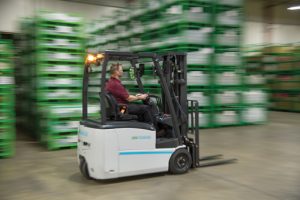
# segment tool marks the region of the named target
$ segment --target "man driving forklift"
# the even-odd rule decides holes
[[[233,162],[237,159],[219,159],[222,155],[217,154],[212,156],[200,157],[199,147],[200,143],[199,136],[199,126],[198,105],[197,101],[187,100],[187,89],[186,82],[187,78],[186,57],[186,53],[171,53],[160,55],[153,53],[138,53],[124,52],[107,51],[95,56],[91,56],[84,68],[82,99],[82,119],[78,131],[78,140],[77,157],[80,170],[84,177],[98,179],[102,180],[144,174],[151,173],[164,172],[168,171],[175,174],[181,174],[186,172],[191,168],[223,164]],[[120,78],[122,75],[122,68],[118,64],[111,66],[111,79],[106,83],[107,67],[108,61],[130,61],[133,68],[137,70],[136,65],[141,59],[150,59],[154,66],[155,73],[159,79],[162,90],[161,114],[156,116],[157,124],[168,126],[169,134],[165,137],[158,138],[154,136],[155,130],[153,126],[146,123],[133,121],[133,116],[123,115],[119,116],[119,108],[117,100],[123,92],[123,100],[119,100],[119,102],[128,104],[130,108],[129,102],[140,99],[144,99],[144,104],[148,105],[151,94],[133,97],[129,94],[121,83]],[[99,67],[102,60],[100,82],[100,102],[101,114],[99,120],[95,120],[89,117],[88,106],[88,100],[89,76],[92,71],[90,65],[94,63]],[[145,92],[138,72],[136,80],[140,93]],[[192,121],[191,127],[188,127],[188,112],[190,110]],[[112,92],[116,95],[116,99],[111,97],[106,90]],[[139,66],[139,70],[143,71]]]
[[[107,82],[105,87],[107,92],[109,92],[116,100],[118,104],[121,104],[126,105],[128,113],[129,114],[136,115],[138,116],[138,120],[143,122],[150,123],[155,125],[154,113],[153,113],[150,105],[129,103],[140,100],[145,100],[148,98],[148,94],[142,94],[132,95],[128,93],[128,92],[124,86],[121,82],[121,78],[123,74],[123,68],[121,64],[117,63],[116,64],[112,64],[110,67],[110,72],[111,76],[109,80]]]

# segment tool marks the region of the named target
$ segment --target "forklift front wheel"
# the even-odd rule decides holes
[[[169,163],[169,171],[174,174],[181,174],[186,173],[189,169],[192,163],[192,159],[190,154],[188,150],[183,148],[176,150],[174,154],[171,157]]]
[[[79,165],[81,173],[86,179],[91,179],[90,175],[89,177],[88,166],[84,158],[82,158],[84,157],[80,158],[80,167]]]

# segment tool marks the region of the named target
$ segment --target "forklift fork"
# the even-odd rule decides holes
[[[194,100],[188,100],[189,107],[192,109],[190,110],[191,116],[191,125],[190,130],[191,128],[191,132],[194,136],[194,139],[189,138],[189,141],[187,145],[190,148],[193,161],[192,166],[193,168],[198,167],[204,167],[213,166],[232,163],[237,161],[238,160],[234,158],[226,159],[222,159],[223,155],[221,154],[212,155],[201,157],[199,152],[200,148],[199,133],[199,121],[198,102]]]

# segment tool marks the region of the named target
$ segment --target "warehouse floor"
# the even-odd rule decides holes
[[[181,199],[226,200],[285,200],[300,200],[300,113],[270,112],[269,124],[262,125],[239,127],[233,127],[202,130],[201,153],[223,153],[228,157],[234,157],[239,159],[238,163],[219,166],[195,169],[183,175],[158,174],[134,177],[105,182],[84,179],[79,172],[76,160],[76,149],[48,152],[36,142],[31,141],[22,135],[18,136],[16,156],[10,159],[0,160],[0,200],[34,200],[49,199],[53,200],[60,199],[69,200],[83,199],[87,200],[91,199],[142,200],[166,199],[173,200]]]

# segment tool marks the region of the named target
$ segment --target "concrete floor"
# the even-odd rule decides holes
[[[202,154],[211,153],[222,153],[229,157],[234,157],[239,159],[238,163],[233,164],[195,169],[184,175],[159,174],[135,177],[105,182],[84,179],[79,172],[76,160],[76,149],[49,152],[35,143],[20,137],[17,142],[17,153],[15,158],[0,160],[0,200],[42,200],[46,199],[83,200],[109,199],[124,200],[161,200],[177,200],[181,199],[190,200],[194,199],[215,200],[300,200],[300,113],[270,112],[270,122],[265,125],[211,129],[202,131],[201,139],[201,150]]]

